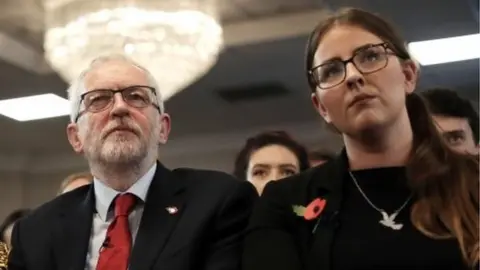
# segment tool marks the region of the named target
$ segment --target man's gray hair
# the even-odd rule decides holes
[[[99,64],[100,64],[112,61],[122,61],[140,69],[145,73],[148,81],[149,86],[154,88],[157,100],[157,104],[159,107],[161,113],[164,113],[164,104],[160,90],[157,82],[153,75],[145,68],[133,60],[124,55],[120,54],[113,54],[109,55],[100,56],[94,59],[86,69],[82,71],[78,77],[71,84],[67,90],[70,104],[70,121],[73,123],[76,119],[80,110],[81,100],[80,96],[86,91],[85,84],[84,80],[87,73],[89,72]]]

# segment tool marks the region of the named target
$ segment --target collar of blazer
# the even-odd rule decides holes
[[[139,269],[150,269],[155,262],[157,254],[162,250],[181,215],[186,198],[187,179],[188,173],[180,170],[171,171],[164,167],[161,163],[157,163],[157,170],[147,193],[142,218],[130,259],[130,268]],[[63,200],[60,212],[59,219],[55,221],[54,236],[54,255],[59,269],[84,269],[86,255],[90,238],[95,201],[93,185],[89,185],[62,195],[59,199]],[[178,214],[172,216],[165,208],[173,205],[178,208]]]
[[[331,259],[330,254],[334,238],[335,231],[339,224],[338,215],[340,211],[343,198],[343,184],[348,176],[348,159],[344,148],[341,153],[333,160],[311,170],[309,194],[307,195],[311,198],[321,198],[327,201],[326,205],[321,214],[316,220],[311,232],[312,236],[310,248],[307,257],[306,265],[305,269],[309,270],[320,269],[331,269]]]
[[[147,193],[146,200],[154,201],[167,199],[185,190],[186,188],[186,184],[183,180],[180,172],[172,171],[165,167],[161,162],[157,161],[157,168]],[[80,188],[73,192],[77,192],[76,197],[80,198],[81,203],[78,205],[78,200],[74,200],[74,204],[78,207],[86,209],[89,213],[93,213],[95,204],[95,196],[92,184]],[[60,211],[60,216],[69,216],[72,211],[72,203],[65,203]],[[71,197],[76,196],[73,193]]]
[[[316,194],[310,194],[314,197],[322,196],[327,193],[334,193],[341,190],[343,185],[344,180],[348,174],[348,159],[344,148],[338,156],[331,161],[323,164],[310,170],[310,179],[312,187],[312,191]]]

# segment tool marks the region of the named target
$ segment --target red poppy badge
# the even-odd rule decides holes
[[[305,207],[306,206],[297,205],[293,205],[292,207],[295,214],[302,217],[306,220],[312,220],[318,217],[321,213],[325,207],[327,203],[325,199],[317,198],[316,198],[309,204]]]

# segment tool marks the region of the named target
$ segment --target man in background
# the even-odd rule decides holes
[[[88,185],[92,183],[93,181],[93,177],[91,173],[89,172],[81,172],[79,173],[75,173],[68,176],[63,180],[60,186],[60,188],[58,192],[58,195],[60,195],[73,190],[82,186]]]
[[[479,143],[480,139],[479,132],[479,116],[470,101],[459,96],[455,90],[440,88],[436,88],[422,92],[422,96],[426,99],[433,118],[437,126],[438,131],[440,132],[447,143],[451,148],[459,152],[465,152],[475,154],[479,154]]]

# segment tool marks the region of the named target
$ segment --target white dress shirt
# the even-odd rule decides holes
[[[105,239],[108,227],[113,220],[114,216],[112,203],[115,197],[119,194],[124,194],[107,186],[101,181],[95,178],[93,182],[94,189],[96,213],[94,213],[88,251],[86,259],[86,270],[95,270],[99,256],[99,251]],[[124,193],[130,193],[137,196],[139,203],[136,204],[133,210],[129,215],[129,224],[132,237],[132,247],[135,240],[142,216],[144,204],[148,190],[156,170],[157,164],[155,163],[141,178]]]

